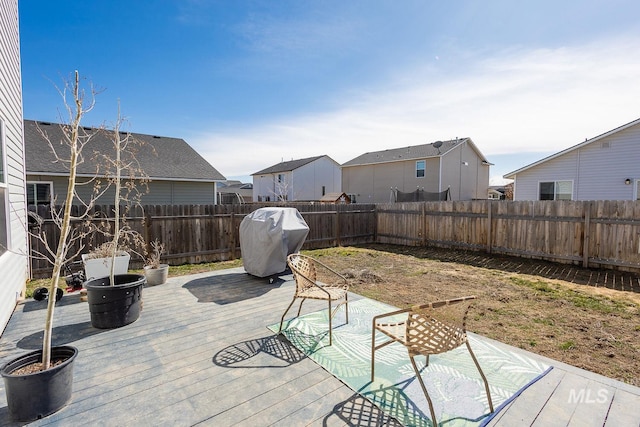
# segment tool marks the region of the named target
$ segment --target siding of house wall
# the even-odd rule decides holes
[[[342,190],[348,194],[355,194],[357,203],[386,203],[390,202],[391,188],[406,192],[411,192],[419,188],[429,192],[440,192],[438,183],[440,173],[439,158],[420,159],[426,161],[425,178],[416,178],[416,159],[370,165],[343,167],[342,174]]]
[[[170,203],[163,203],[173,205],[190,204],[200,205],[207,204],[214,204],[215,187],[213,183],[181,182],[171,182],[172,192],[172,199]],[[151,204],[151,200],[154,194],[154,188],[152,185],[160,183],[158,182],[152,182],[150,185],[150,192],[142,198],[143,204]],[[162,203],[156,202],[152,204],[163,204]]]
[[[293,171],[291,175],[292,181],[292,189],[293,193],[290,197],[290,200],[319,200],[322,196],[322,187],[325,186],[325,193],[336,192],[341,192],[341,167],[328,157],[322,157]]]
[[[548,181],[569,180],[573,181],[573,200],[635,200],[635,185],[625,185],[624,180],[629,177],[632,181],[640,177],[640,166],[638,162],[640,155],[640,125],[636,125],[576,149],[517,174],[515,188],[514,200],[539,200],[539,182]]]
[[[253,201],[258,201],[258,197],[262,197],[263,202],[268,195],[271,201],[276,200],[279,193],[284,192],[289,201],[310,200],[319,200],[322,196],[322,187],[325,186],[325,193],[341,191],[341,170],[340,166],[328,157],[324,156],[314,161],[300,167],[293,171],[289,171],[253,176]],[[277,184],[277,179],[280,174],[284,175],[284,180],[282,184]]]
[[[450,187],[451,200],[457,200],[486,199],[489,185],[489,165],[482,165],[482,159],[472,147],[465,143],[458,146],[444,155],[442,160],[443,164],[442,185],[441,192]]]
[[[142,195],[141,200],[142,204],[156,205],[180,205],[184,204],[203,205],[214,204],[214,183],[170,181],[153,181],[148,184],[149,192]],[[41,182],[53,182],[53,195],[56,199],[57,203],[64,199],[67,187],[67,178],[54,176],[32,175],[27,175],[27,181],[32,182],[36,181]],[[80,197],[85,201],[89,201],[93,190],[93,185],[76,186],[76,190]],[[97,202],[97,204],[113,204],[114,200],[114,191],[107,191]]]
[[[266,174],[253,177],[253,201],[258,201],[259,197],[265,202],[267,196],[271,202],[277,199],[276,195],[278,191],[276,188],[276,181],[278,174]],[[284,183],[282,185],[282,190],[287,190],[287,196],[292,198],[292,191],[290,187],[291,177],[291,172],[281,172],[285,177]]]
[[[27,254],[25,184],[23,130],[23,120],[19,47],[18,10],[17,0],[2,0],[0,4],[0,72],[0,119],[3,124],[6,155],[6,184],[2,184],[8,193],[9,204],[0,214],[9,219],[8,243],[11,249],[0,256],[0,269],[3,279],[0,283],[0,332],[4,328],[15,307],[16,302],[23,294],[28,272],[27,256],[21,254]]]

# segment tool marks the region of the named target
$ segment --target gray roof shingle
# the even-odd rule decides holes
[[[302,159],[288,161],[284,161],[272,166],[257,172],[253,173],[252,175],[270,174],[282,172],[289,172],[294,170],[305,165],[323,157],[323,155]]]
[[[165,180],[180,180],[213,181],[226,180],[223,176],[185,141],[179,138],[165,137],[135,133],[131,133],[132,137],[144,144],[135,155],[143,171],[150,179]],[[27,174],[39,174],[62,175],[68,174],[68,170],[63,163],[57,161],[46,140],[39,132],[38,128],[45,132],[56,149],[63,149],[67,146],[59,144],[63,139],[65,129],[69,129],[69,125],[28,120],[24,120],[25,164]],[[98,132],[98,128],[82,128],[87,132],[97,132],[83,151],[85,161],[77,167],[78,174],[92,176],[96,174],[96,162],[94,158],[94,152],[116,154],[108,132]],[[61,150],[60,155],[63,159],[68,157]]]
[[[456,146],[462,144],[468,138],[460,138],[455,140],[443,141],[440,147],[434,146],[434,143],[419,145],[405,147],[365,153],[341,165],[344,167],[383,163],[426,158],[441,156]]]

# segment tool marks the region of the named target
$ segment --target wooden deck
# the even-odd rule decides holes
[[[97,330],[90,326],[88,307],[77,295],[64,296],[56,311],[55,344],[71,344],[81,350],[74,367],[74,390],[71,404],[54,414],[31,425],[94,425],[117,426],[139,425],[292,426],[358,426],[399,425],[283,340],[272,334],[265,326],[277,322],[293,294],[291,275],[273,283],[248,276],[242,268],[169,279],[169,283],[144,289],[144,307],[141,317],[131,325],[113,330]],[[489,423],[496,426],[530,425],[640,426],[640,389],[553,361],[545,360],[556,368],[528,389]],[[40,346],[45,302],[28,301],[19,305],[0,339],[0,364],[17,355]],[[0,384],[0,426],[9,425],[4,387]],[[325,306],[305,303],[305,313]]]

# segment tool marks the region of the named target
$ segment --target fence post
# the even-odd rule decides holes
[[[589,249],[590,241],[589,237],[590,233],[590,220],[591,202],[587,201],[583,203],[584,214],[583,245],[583,267],[588,269],[589,263]]]
[[[427,236],[427,228],[426,207],[426,202],[423,202],[421,207],[422,225],[422,229],[421,244],[423,247],[426,246]]]
[[[231,210],[230,221],[230,225],[229,229],[231,234],[230,241],[230,259],[235,261],[236,257],[236,241],[235,218],[235,213],[233,209]]]
[[[151,235],[152,227],[152,214],[146,209],[144,209],[144,235],[145,249],[148,253],[150,250]]]
[[[337,206],[336,207],[336,224],[335,228],[336,238],[336,246],[341,246],[340,229],[340,212]]]
[[[487,199],[487,253],[491,254],[492,252],[492,206],[491,200]]]

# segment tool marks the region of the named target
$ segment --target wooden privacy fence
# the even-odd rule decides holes
[[[410,203],[377,205],[377,242],[413,246],[436,246],[450,248],[460,248],[549,260],[595,268],[612,268],[640,273],[640,202],[632,201],[502,201],[480,200],[472,201]]]
[[[303,247],[307,249],[313,249],[344,245],[370,243],[375,241],[375,205],[348,205],[311,203],[291,203],[287,204],[266,203],[262,204],[226,205],[143,206],[133,209],[127,216],[127,224],[142,235],[147,243],[157,239],[165,245],[166,253],[162,256],[162,260],[172,265],[228,260],[240,257],[240,246],[239,225],[243,218],[252,211],[265,206],[288,206],[297,208],[309,226],[310,231]],[[50,246],[54,247],[59,235],[59,230],[52,221],[50,209],[46,206],[39,206],[36,213],[45,220],[40,229],[46,234]],[[45,277],[51,273],[51,266],[47,261],[31,256],[32,277]],[[109,218],[113,216],[113,206],[97,206],[93,213],[91,222],[96,223],[110,224]],[[93,233],[84,238],[83,254],[107,240],[103,234]],[[32,236],[30,240],[32,254],[45,248]],[[131,268],[141,268],[142,258],[132,254]],[[72,221],[72,228],[86,228],[86,218]],[[73,254],[79,245],[71,250]]]
[[[303,248],[311,249],[376,242],[412,246],[433,246],[474,250],[548,260],[597,268],[601,267],[640,272],[640,202],[630,201],[479,201],[418,202],[375,205],[362,204],[342,205],[313,203],[175,206],[145,206],[134,211],[127,222],[149,242],[157,238],[166,245],[163,261],[173,265],[234,259],[240,257],[239,224],[247,214],[263,206],[290,206],[298,209],[311,229]],[[32,275],[39,278],[51,272],[49,263],[32,258]],[[42,226],[51,242],[57,242],[58,231],[49,219]],[[85,240],[86,248],[95,247],[104,241],[104,237],[94,233]],[[105,217],[112,211],[111,207],[103,206],[96,209]],[[142,260],[133,256],[132,268],[141,267]],[[39,214],[46,218],[49,210],[41,207]],[[73,221],[73,227],[82,227],[82,221]],[[31,238],[32,247],[38,248],[38,242]]]

